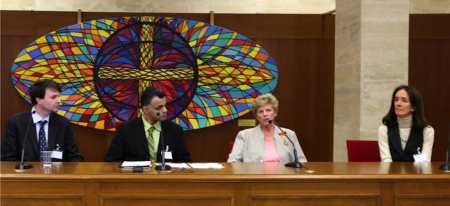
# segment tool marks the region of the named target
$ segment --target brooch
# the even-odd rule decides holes
[[[287,136],[287,133],[284,131],[281,131],[281,132],[277,134],[281,137],[285,137]],[[283,138],[283,142],[285,146],[288,146],[288,143],[286,139],[284,138]]]

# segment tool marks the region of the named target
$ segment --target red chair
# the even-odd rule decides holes
[[[347,147],[348,162],[380,162],[380,157],[378,143],[377,141],[367,140],[348,140],[346,141]]]

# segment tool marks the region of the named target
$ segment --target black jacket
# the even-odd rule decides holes
[[[6,136],[4,136],[1,148],[1,160],[20,161],[22,146],[25,138],[26,141],[25,145],[24,160],[29,161],[40,161],[40,154],[35,125],[32,120],[31,111],[21,113],[17,114],[10,118],[7,123],[7,127]],[[70,162],[83,160],[78,148],[74,141],[74,136],[72,127],[68,121],[68,120],[54,113],[51,113],[49,118],[48,133],[48,146],[49,150],[55,150],[57,143],[63,151],[63,161]],[[27,128],[28,126],[28,136],[24,138]]]
[[[143,121],[142,118],[137,118],[122,124],[119,128],[117,133],[113,138],[109,149],[106,156],[106,161],[145,161],[150,159],[147,139],[145,134]],[[162,127],[161,135],[164,139],[164,146],[160,138],[158,149],[159,151],[167,145],[169,146],[169,151],[172,152],[173,162],[190,162],[191,158],[189,152],[187,151],[182,137],[183,133],[182,128],[168,120],[161,122],[161,129]],[[157,152],[157,160],[161,162],[161,154]]]

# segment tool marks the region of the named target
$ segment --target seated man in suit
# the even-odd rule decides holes
[[[1,160],[5,160],[16,161],[20,160],[22,147],[24,146],[24,161],[40,161],[40,151],[47,151],[58,150],[62,151],[62,157],[61,161],[79,161],[83,159],[74,140],[73,130],[68,120],[60,116],[55,113],[60,102],[60,86],[53,81],[44,79],[36,81],[29,89],[29,95],[33,106],[31,110],[14,115],[8,121],[6,135],[3,139],[1,151]]]
[[[144,161],[149,160],[154,161],[161,161],[161,149],[167,150],[172,153],[172,159],[168,161],[179,162],[187,162],[191,161],[190,155],[186,148],[182,137],[183,133],[182,128],[174,123],[166,119],[167,115],[166,100],[166,95],[160,89],[154,88],[148,88],[142,93],[141,102],[142,116],[124,123],[118,128],[118,132],[113,138],[108,152],[106,156],[106,161]],[[163,137],[164,145],[160,142]]]

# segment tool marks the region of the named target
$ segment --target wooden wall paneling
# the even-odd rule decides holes
[[[435,137],[432,158],[435,162],[444,160],[448,142],[450,119],[450,64],[450,27],[447,26],[450,21],[450,14],[414,14],[410,16],[410,31],[409,54],[409,83],[417,88],[421,93],[424,99],[425,115],[428,121],[435,130]]]
[[[120,169],[117,163],[100,163],[96,162],[66,163],[45,170],[40,163],[32,163],[34,167],[24,173],[15,172],[15,162],[0,162],[0,182],[1,180],[0,204],[5,206],[16,205],[112,205],[216,205],[308,205],[339,206],[374,205],[383,206],[406,205],[420,205],[447,206],[450,199],[450,176],[438,168],[441,163],[435,162],[419,166],[409,163],[357,163],[335,162],[308,162],[303,169],[286,168],[283,164],[259,163],[245,163],[223,164],[223,169],[175,169],[169,172],[159,172],[153,168],[137,173]]]
[[[281,101],[281,108],[278,120],[281,125],[292,129],[296,131],[307,156],[310,161],[332,161],[332,148],[334,72],[334,15],[307,15],[215,14],[215,21],[216,25],[228,28],[251,38],[268,50],[277,62],[280,70],[280,80],[275,93]],[[7,118],[16,113],[30,108],[20,97],[10,83],[9,71],[12,63],[20,50],[38,37],[58,28],[76,23],[76,12],[40,12],[18,11],[2,11],[2,59],[1,66],[2,70],[1,127],[3,137]],[[224,124],[208,128],[186,132],[185,139],[194,161],[204,162],[215,161],[226,161],[229,151],[228,142],[233,141],[238,131],[242,129],[237,126],[237,119]],[[76,141],[87,161],[103,161],[105,155],[114,133],[77,126],[74,126]],[[158,14],[102,13],[82,13],[83,21],[113,16],[154,15]],[[208,22],[210,14],[160,14],[166,16],[180,17]],[[253,114],[248,114],[241,118],[253,118]],[[36,18],[38,21],[29,21]],[[324,148],[320,150],[314,148]]]

